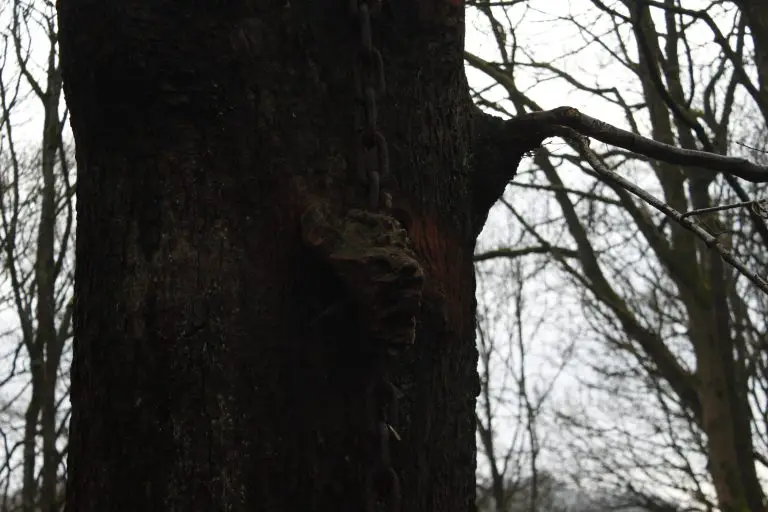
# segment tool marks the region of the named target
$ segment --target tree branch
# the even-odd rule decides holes
[[[501,248],[487,251],[474,255],[474,262],[486,261],[491,259],[500,258],[514,259],[520,257],[532,254],[547,254],[551,253],[560,255],[562,257],[574,258],[578,256],[575,250],[559,247],[555,247],[547,244],[542,246],[532,247],[528,247],[516,249],[508,248]]]
[[[548,135],[537,129],[540,123],[536,120],[518,116],[507,120],[485,113],[476,107],[473,126],[472,156],[474,172],[472,177],[473,215],[474,232],[477,236],[481,231],[491,207],[503,192],[506,186],[516,173],[518,165],[525,154],[539,146]]]
[[[734,257],[732,252],[722,245],[717,238],[691,219],[619,175],[604,166],[590,149],[586,138],[570,127],[557,127],[560,136],[574,143],[584,159],[588,161],[598,174],[605,180],[616,184],[627,190],[668,216],[673,218],[680,224],[691,231],[705,242],[708,247],[712,248],[719,253],[721,257],[735,268],[768,295],[768,281],[749,269]]]
[[[680,148],[635,134],[586,115],[573,107],[563,106],[552,110],[532,112],[516,116],[506,120],[486,113],[475,107],[472,154],[474,171],[472,179],[474,234],[478,235],[482,229],[490,209],[514,175],[521,160],[526,154],[539,146],[546,138],[563,135],[563,127],[568,127],[582,136],[588,136],[609,144],[655,159],[674,164],[718,171],[729,177],[735,176],[754,183],[768,182],[768,167],[755,164],[743,158],[725,156],[703,151]]]
[[[547,131],[547,126],[553,136],[560,132],[558,125],[569,127],[582,135],[591,137],[605,143],[613,145],[659,160],[678,165],[698,167],[730,174],[754,183],[768,182],[768,167],[755,164],[743,158],[720,155],[708,152],[680,148],[637,135],[584,114],[572,107],[564,106],[552,110],[529,113],[513,118],[519,122],[534,121],[540,123],[540,132]]]

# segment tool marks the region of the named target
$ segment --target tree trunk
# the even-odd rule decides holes
[[[365,318],[334,270],[302,242],[301,216],[317,201],[344,209],[362,204],[367,192],[348,176],[354,173],[353,121],[356,104],[351,76],[360,38],[345,1],[233,2],[226,3],[143,0],[60,0],[61,59],[78,161],[75,335],[67,507],[68,511],[215,510],[291,511],[362,510],[370,441],[365,428],[364,385],[370,362],[362,349]],[[401,479],[403,511],[465,511],[474,508],[476,357],[474,338],[473,218],[485,216],[473,211],[469,157],[471,110],[462,63],[463,12],[444,0],[391,0],[374,21],[374,41],[383,55],[388,93],[379,102],[379,124],[390,145],[393,209],[404,223],[426,278],[414,345],[398,362],[394,379],[401,392],[400,442],[392,442],[393,464]]]
[[[57,226],[56,203],[56,174],[57,156],[61,143],[61,124],[58,112],[62,91],[61,75],[53,63],[54,55],[52,48],[47,76],[46,101],[41,160],[42,186],[40,194],[40,220],[38,226],[38,234],[35,273],[37,284],[37,301],[36,308],[38,345],[41,353],[45,355],[42,372],[40,429],[42,434],[42,477],[38,509],[44,512],[54,512],[61,509],[57,497],[59,484],[58,479],[59,452],[56,445],[58,439],[57,430],[58,425],[57,388],[63,341],[56,331],[56,280],[58,272],[56,262],[56,230]]]
[[[750,30],[754,47],[755,55],[754,61],[757,69],[758,80],[759,102],[764,117],[768,119],[768,79],[768,6],[763,2],[759,0],[738,0],[735,2],[741,9],[746,19],[746,23]],[[754,100],[758,101],[758,97]]]

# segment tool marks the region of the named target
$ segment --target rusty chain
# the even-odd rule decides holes
[[[383,0],[349,0],[349,12],[356,19],[359,39],[359,47],[354,68],[354,88],[359,107],[355,114],[355,128],[357,159],[357,178],[368,190],[368,207],[372,210],[378,210],[384,201],[384,206],[389,207],[389,195],[381,193],[382,180],[389,176],[389,157],[387,141],[378,126],[378,101],[386,90],[382,56],[372,41],[371,19],[380,13]],[[377,502],[388,512],[399,512],[401,508],[401,493],[399,477],[392,465],[390,444],[393,439],[400,440],[395,427],[398,420],[398,390],[389,379],[388,372],[391,356],[383,347],[371,347],[375,354],[373,363],[376,368],[371,373],[365,392],[367,430],[371,438],[370,453],[370,464],[365,479],[364,499],[366,512],[377,512]]]
[[[368,185],[369,208],[375,210],[379,208],[382,195],[381,190],[381,181],[389,176],[389,157],[387,141],[378,127],[378,108],[377,100],[383,96],[386,88],[382,57],[380,51],[373,45],[372,38],[371,19],[381,11],[381,0],[349,0],[349,11],[357,19],[360,40],[359,49],[354,68],[354,81],[355,93],[360,106],[355,115],[355,132],[357,140],[357,164],[358,178],[363,185]]]

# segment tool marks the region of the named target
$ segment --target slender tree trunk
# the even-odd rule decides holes
[[[38,378],[42,373],[40,367],[42,360],[40,356],[35,362],[35,353],[30,351],[32,380],[30,400],[25,412],[23,448],[23,458],[22,501],[22,512],[33,512],[37,502],[36,460],[37,454],[36,448],[38,423],[41,406],[39,383],[43,380]]]
[[[760,0],[736,0],[735,2],[742,10],[746,18],[747,24],[750,30],[755,53],[755,62],[757,69],[761,111],[765,114],[768,109],[768,5],[764,2]]]
[[[42,407],[40,421],[43,447],[42,470],[39,509],[44,512],[54,512],[59,509],[57,493],[59,454],[56,445],[57,437],[57,425],[56,388],[62,344],[56,330],[56,305],[55,296],[56,288],[55,235],[57,217],[55,168],[61,139],[58,109],[60,104],[62,89],[61,77],[55,62],[55,52],[52,46],[49,60],[41,165],[43,184],[40,195],[41,209],[38,231],[36,262],[37,294],[37,326],[38,346],[44,347],[45,360],[42,373],[41,394]]]
[[[78,161],[78,215],[74,360],[67,506],[69,511],[214,510],[293,511],[362,510],[367,448],[363,386],[369,362],[360,349],[365,322],[331,268],[302,244],[301,217],[314,201],[353,206],[361,203],[366,192],[348,178],[354,162],[352,71],[360,37],[343,1],[238,2],[220,3],[144,0],[60,0],[61,57]],[[446,1],[391,0],[374,23],[374,40],[383,55],[388,91],[379,103],[380,125],[389,142],[394,182],[389,187],[398,217],[404,221],[426,280],[414,346],[402,357],[395,380],[401,392],[400,442],[393,442],[394,464],[402,483],[403,511],[465,511],[474,508],[476,353],[474,345],[473,217],[468,160],[471,112],[462,64],[463,13]]]
[[[708,469],[715,487],[720,508],[725,512],[758,511],[762,509],[763,494],[757,476],[752,452],[750,417],[743,401],[747,394],[746,384],[737,378],[734,343],[730,327],[726,272],[720,257],[695,240],[691,232],[672,224],[673,247],[678,261],[702,261],[702,275],[677,280],[680,294],[690,319],[690,336],[694,346],[697,364],[696,377],[698,402],[701,410],[700,426],[707,436]],[[637,8],[633,8],[635,34],[639,48],[646,47],[654,58],[650,60],[646,50],[639,52],[640,72],[644,93],[649,102],[654,139],[674,143],[673,125],[684,148],[697,148],[690,127],[678,117],[671,118],[656,82],[652,79],[661,51],[657,44],[657,35],[648,7],[643,6],[641,18]],[[682,211],[689,208],[685,187],[687,180],[691,209],[711,207],[708,189],[713,177],[694,172],[687,176],[677,167],[657,163],[657,175],[663,188],[666,201]],[[674,59],[667,59],[663,70],[672,98],[682,102],[683,93],[679,83],[679,73]],[[696,283],[706,282],[707,286],[701,289],[687,285],[686,281]],[[675,48],[667,48],[667,55],[673,55]],[[704,253],[697,256],[697,246]]]

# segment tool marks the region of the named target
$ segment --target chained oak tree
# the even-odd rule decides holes
[[[376,502],[393,511],[456,511],[473,509],[475,480],[474,402],[477,390],[472,251],[489,209],[513,175],[521,158],[548,136],[563,135],[590,157],[584,134],[662,158],[694,159],[699,166],[723,166],[748,179],[762,179],[764,168],[653,144],[565,108],[501,121],[472,107],[463,70],[463,10],[447,0],[392,0],[379,5],[344,1],[196,2],[177,0],[59,0],[61,59],[78,160],[75,350],[72,377],[72,415],[67,502],[70,511],[201,510],[374,510]],[[375,48],[367,43],[369,12]],[[387,87],[379,75],[379,54]]]

